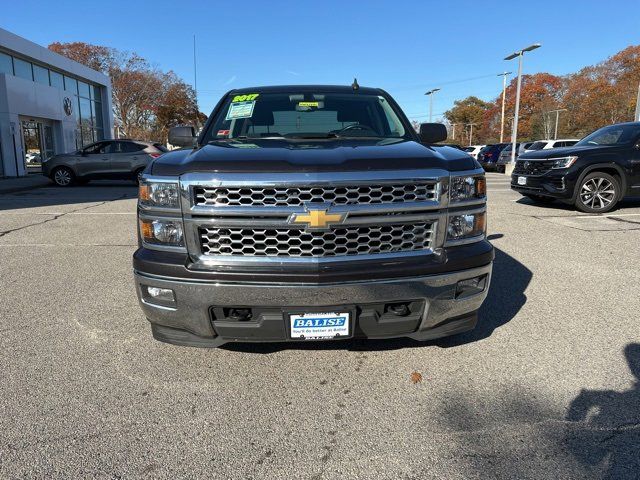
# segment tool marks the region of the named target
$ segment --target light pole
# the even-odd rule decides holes
[[[473,126],[478,124],[476,123],[469,123],[466,125],[470,126],[470,130],[469,145],[470,147],[472,144]]]
[[[554,132],[554,140],[558,139],[557,138],[558,129],[559,117],[559,113],[565,111],[567,111],[567,109],[558,109],[548,112],[551,113],[556,113],[555,127]]]
[[[506,88],[506,83],[507,75],[509,75],[513,72],[504,72],[496,76],[503,76],[503,84],[502,103],[501,120],[500,143],[503,143],[504,129],[505,104]]]
[[[517,135],[520,100],[522,69],[522,58],[525,52],[528,52],[539,48],[542,44],[536,43],[521,50],[517,51],[506,57],[504,60],[511,60],[517,57],[519,58],[518,67],[518,71],[516,95],[516,100],[512,136],[512,141],[511,160],[510,165],[505,168],[505,173],[510,174],[514,167],[515,163]]]
[[[634,117],[634,121],[638,122],[639,120],[640,122],[640,85],[639,83],[638,89],[638,93],[637,97],[636,106]]]
[[[431,90],[430,90],[425,93],[426,96],[427,94],[430,98],[429,113],[429,121],[431,124],[432,120],[432,114],[433,100],[433,96],[435,92],[440,91],[440,88],[435,88]]]

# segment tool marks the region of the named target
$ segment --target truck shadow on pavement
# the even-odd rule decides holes
[[[613,479],[640,478],[640,344],[632,343],[625,346],[624,353],[629,368],[635,379],[633,387],[629,390],[621,392],[610,390],[582,390],[569,407],[566,419],[578,428],[569,429],[566,440],[568,449],[585,467],[606,472],[604,477]]]
[[[266,354],[284,350],[339,350],[368,351],[381,351],[408,348],[421,348],[434,345],[445,348],[463,345],[487,338],[498,328],[510,321],[519,311],[525,303],[527,299],[524,293],[532,278],[532,272],[524,265],[499,249],[495,248],[496,257],[494,264],[492,278],[488,296],[479,312],[479,322],[474,330],[450,337],[424,342],[420,342],[406,338],[379,340],[353,339],[329,342],[292,342],[270,343],[233,343],[225,344],[221,348],[238,352]],[[496,236],[492,238],[501,238]]]
[[[138,194],[136,183],[129,181],[98,181],[86,185],[63,188],[53,186],[17,192],[0,193],[0,211],[7,210],[16,210],[43,207],[51,207],[93,203],[100,203],[123,199],[136,199]]]
[[[564,413],[560,413],[553,400],[518,384],[497,386],[495,390],[482,393],[476,391],[458,392],[444,402],[438,417],[447,431],[455,431],[457,440],[453,447],[453,454],[458,460],[455,467],[462,478],[478,478],[478,472],[483,478],[504,479],[545,478],[578,479],[589,478],[622,479],[640,479],[640,343],[631,343],[624,348],[624,355],[635,382],[631,389],[620,392],[612,390],[582,390],[572,401]],[[421,472],[414,472],[413,478],[422,478]]]

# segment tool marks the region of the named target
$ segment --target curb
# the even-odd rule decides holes
[[[33,190],[45,187],[52,186],[53,184],[52,182],[48,182],[44,184],[28,185],[3,188],[0,184],[0,195],[15,193],[25,191]]]

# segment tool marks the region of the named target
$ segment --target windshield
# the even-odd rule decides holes
[[[531,146],[530,144],[529,150],[539,150],[544,149],[548,142],[544,141],[537,141],[539,142],[534,142]]]
[[[615,125],[602,128],[583,138],[583,139],[575,144],[579,146],[586,145],[617,145],[628,144],[636,140],[640,134],[640,125]]]
[[[383,96],[354,93],[324,93],[320,91],[308,93],[258,93],[229,96],[205,136],[204,142],[236,138],[313,138],[366,137],[399,138],[405,136],[406,132],[400,119],[387,100]]]

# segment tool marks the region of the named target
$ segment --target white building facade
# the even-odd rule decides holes
[[[111,99],[111,83],[109,77],[0,28],[0,177],[15,177],[38,171],[41,160],[56,154],[74,151],[99,140],[113,138],[113,117]]]

